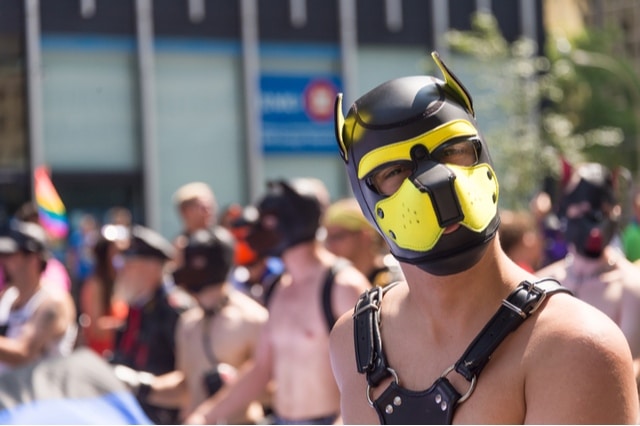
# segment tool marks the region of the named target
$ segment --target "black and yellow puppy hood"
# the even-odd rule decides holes
[[[367,218],[385,238],[393,255],[400,261],[416,265],[428,272],[437,275],[448,275],[466,270],[478,261],[496,232],[499,224],[498,205],[498,184],[487,146],[477,127],[472,100],[466,89],[440,59],[434,51],[432,56],[444,76],[444,81],[431,76],[412,76],[387,81],[356,100],[345,117],[342,110],[342,93],[337,96],[335,113],[336,137],[354,194]],[[404,172],[407,176],[389,194],[375,185],[379,175],[393,179],[393,175]],[[461,145],[473,152],[473,161],[460,162],[454,161]],[[458,230],[445,233],[445,228],[460,223]]]

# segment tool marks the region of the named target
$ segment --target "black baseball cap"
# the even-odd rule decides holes
[[[157,232],[149,228],[139,225],[134,225],[131,229],[129,247],[122,253],[126,257],[139,257],[152,258],[164,261],[174,258],[175,250],[170,242]]]
[[[48,259],[50,256],[48,245],[46,232],[42,226],[36,223],[14,220],[7,229],[4,230],[0,236],[0,254],[13,254],[19,252],[24,252],[42,255],[43,259]]]
[[[174,272],[174,281],[189,291],[197,292],[209,285],[219,284],[225,282],[234,264],[235,240],[232,234],[225,228],[218,226],[211,229],[204,229],[196,231],[190,235],[187,245],[184,250],[184,265]]]

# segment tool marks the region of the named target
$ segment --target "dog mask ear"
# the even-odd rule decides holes
[[[466,107],[467,111],[475,118],[475,113],[472,100],[470,94],[464,86],[442,61],[436,51],[432,51],[431,55],[441,71],[445,79],[445,87],[449,89],[451,93],[460,100],[462,105]]]
[[[344,161],[348,163],[348,155],[346,147],[344,143],[342,133],[344,126],[345,119],[342,108],[342,104],[343,94],[339,93],[336,98],[334,107],[335,129],[336,141],[337,139],[340,154]]]

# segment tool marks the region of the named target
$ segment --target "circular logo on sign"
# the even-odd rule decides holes
[[[338,92],[334,84],[326,80],[313,80],[306,86],[304,93],[304,105],[305,111],[309,118],[315,121],[328,121],[333,119],[334,102]]]

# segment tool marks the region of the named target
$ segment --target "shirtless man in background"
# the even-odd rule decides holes
[[[204,403],[186,421],[190,423],[222,423],[238,407],[258,397],[272,380],[276,384],[272,403],[276,424],[330,424],[338,420],[340,413],[338,388],[333,377],[329,360],[329,332],[334,318],[351,309],[360,294],[370,286],[365,276],[349,264],[337,269],[337,258],[325,249],[315,236],[328,198],[326,189],[319,181],[312,179],[298,179],[289,182],[283,181],[272,182],[257,208],[248,210],[246,216],[253,225],[247,240],[259,254],[282,257],[286,271],[276,289],[268,306],[270,314],[267,324],[263,331],[252,367],[242,373],[235,383]],[[327,283],[333,282],[328,300],[329,312],[322,307]],[[332,279],[328,273],[336,271]]]
[[[201,403],[214,394],[226,383],[235,380],[236,371],[252,358],[256,347],[260,330],[268,319],[267,310],[258,303],[234,288],[227,278],[233,265],[234,251],[234,241],[232,235],[221,226],[211,229],[202,229],[192,233],[184,250],[184,265],[174,272],[175,280],[198,301],[198,307],[185,312],[181,316],[176,329],[176,369],[181,375],[171,373],[148,380],[151,388],[147,400],[158,405],[175,405],[176,399],[181,401],[181,415],[183,419]],[[259,400],[250,400],[229,415],[226,421],[235,424],[249,424],[259,422],[263,416]]]

